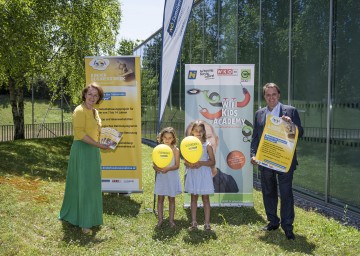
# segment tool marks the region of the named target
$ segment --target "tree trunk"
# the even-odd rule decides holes
[[[10,102],[12,109],[13,119],[15,132],[14,133],[14,140],[21,139],[25,139],[24,126],[24,102],[23,91],[21,87],[17,86],[16,85],[15,81],[11,76],[9,79]]]

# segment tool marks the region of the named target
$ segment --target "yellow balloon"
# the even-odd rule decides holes
[[[202,155],[202,144],[200,140],[196,137],[194,136],[186,136],[182,141],[180,145],[180,148],[182,156],[189,162],[191,163],[195,163],[199,161]]]
[[[158,144],[153,150],[152,155],[152,159],[155,164],[160,168],[163,168],[169,165],[170,164],[173,157],[173,153],[172,149],[168,146],[164,144]]]

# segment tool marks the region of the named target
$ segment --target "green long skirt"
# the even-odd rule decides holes
[[[75,140],[72,145],[68,165],[65,192],[62,207],[59,215],[59,219],[64,220],[74,225],[84,228],[89,228],[103,224],[103,209],[101,185],[101,165],[100,150],[97,148],[79,140]]]

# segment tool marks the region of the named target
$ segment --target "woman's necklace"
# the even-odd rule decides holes
[[[85,101],[84,103],[83,101],[83,105],[86,109],[91,110],[94,108],[88,106]]]

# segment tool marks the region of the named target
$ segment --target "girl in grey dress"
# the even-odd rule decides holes
[[[162,130],[158,136],[158,143],[164,144],[168,146],[172,149],[173,153],[173,158],[170,164],[164,168],[160,168],[153,163],[153,167],[156,172],[156,178],[154,192],[158,197],[157,203],[158,217],[158,222],[157,227],[161,226],[163,222],[163,212],[164,200],[165,196],[168,196],[169,204],[169,223],[171,227],[175,227],[176,225],[174,221],[175,207],[175,196],[182,193],[179,171],[180,152],[176,145],[177,141],[175,130],[171,127],[167,127]]]
[[[198,196],[201,195],[203,203],[205,221],[204,219],[204,230],[211,230],[210,223],[210,202],[209,195],[214,193],[214,186],[212,176],[211,167],[215,165],[215,158],[212,146],[211,146],[210,142],[206,141],[206,133],[204,121],[198,120],[192,123],[191,130],[191,135],[197,137],[201,141],[202,145],[203,152],[201,157],[199,161],[195,163],[191,163],[185,160],[184,163],[186,167],[185,191],[191,194],[191,217],[192,215],[191,229],[197,229],[197,220],[196,220]]]

